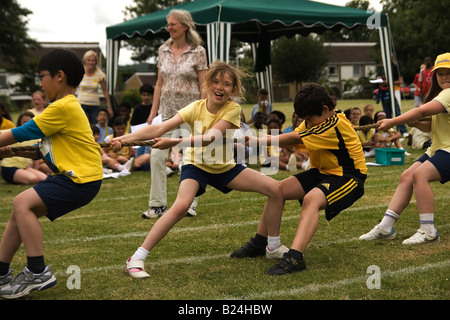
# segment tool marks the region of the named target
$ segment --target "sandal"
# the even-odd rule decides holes
[[[144,260],[139,259],[133,260],[129,260],[132,258],[129,258],[126,263],[126,271],[131,277],[136,278],[146,278],[151,276],[145,271],[144,266]]]

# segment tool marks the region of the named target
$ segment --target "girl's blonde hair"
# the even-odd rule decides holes
[[[231,76],[233,83],[234,97],[240,99],[244,99],[245,89],[242,83],[242,79],[248,75],[242,71],[238,68],[226,63],[219,60],[217,60],[211,64],[205,76],[205,80],[204,85],[209,85],[213,83],[215,79],[218,74],[227,74]]]
[[[196,46],[200,45],[204,42],[196,30],[195,24],[191,15],[188,11],[179,9],[172,9],[166,17],[167,18],[171,16],[179,21],[183,25],[187,27],[186,34],[186,39],[189,44]],[[173,40],[169,38],[166,42],[168,44],[172,42]]]

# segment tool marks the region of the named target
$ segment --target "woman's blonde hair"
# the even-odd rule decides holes
[[[219,60],[217,60],[211,64],[205,76],[205,80],[204,85],[209,85],[213,83],[217,75],[228,74],[231,76],[233,83],[233,88],[234,92],[233,97],[240,99],[244,99],[245,89],[242,82],[242,78],[247,77],[247,73],[244,72],[238,68]]]
[[[204,42],[196,30],[195,24],[191,15],[188,11],[179,9],[172,9],[166,17],[167,18],[171,16],[179,21],[183,25],[187,27],[186,34],[186,39],[189,44],[196,46],[200,45]],[[171,43],[173,40],[169,38],[166,43]]]
[[[99,68],[98,65],[98,56],[96,52],[92,50],[88,50],[83,56],[82,61],[83,65],[85,65],[85,63],[89,57],[93,56],[94,57],[96,62],[97,68]]]

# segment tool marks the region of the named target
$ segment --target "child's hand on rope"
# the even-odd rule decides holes
[[[117,151],[122,149],[122,144],[120,139],[119,137],[117,138],[113,138],[111,141],[111,146],[113,150]]]
[[[392,119],[383,119],[376,122],[379,124],[378,129],[379,130],[383,130],[385,131],[393,127],[392,123]]]

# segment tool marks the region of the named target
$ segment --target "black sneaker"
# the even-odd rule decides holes
[[[248,242],[239,249],[230,254],[231,259],[232,258],[238,258],[255,257],[265,255],[266,251],[266,244],[260,244],[256,243],[255,238],[252,237]]]
[[[283,258],[276,264],[265,272],[270,275],[284,275],[292,273],[301,271],[306,269],[306,264],[304,259],[302,256],[301,260],[294,259],[289,253],[290,252],[286,252],[285,254],[284,252]]]

